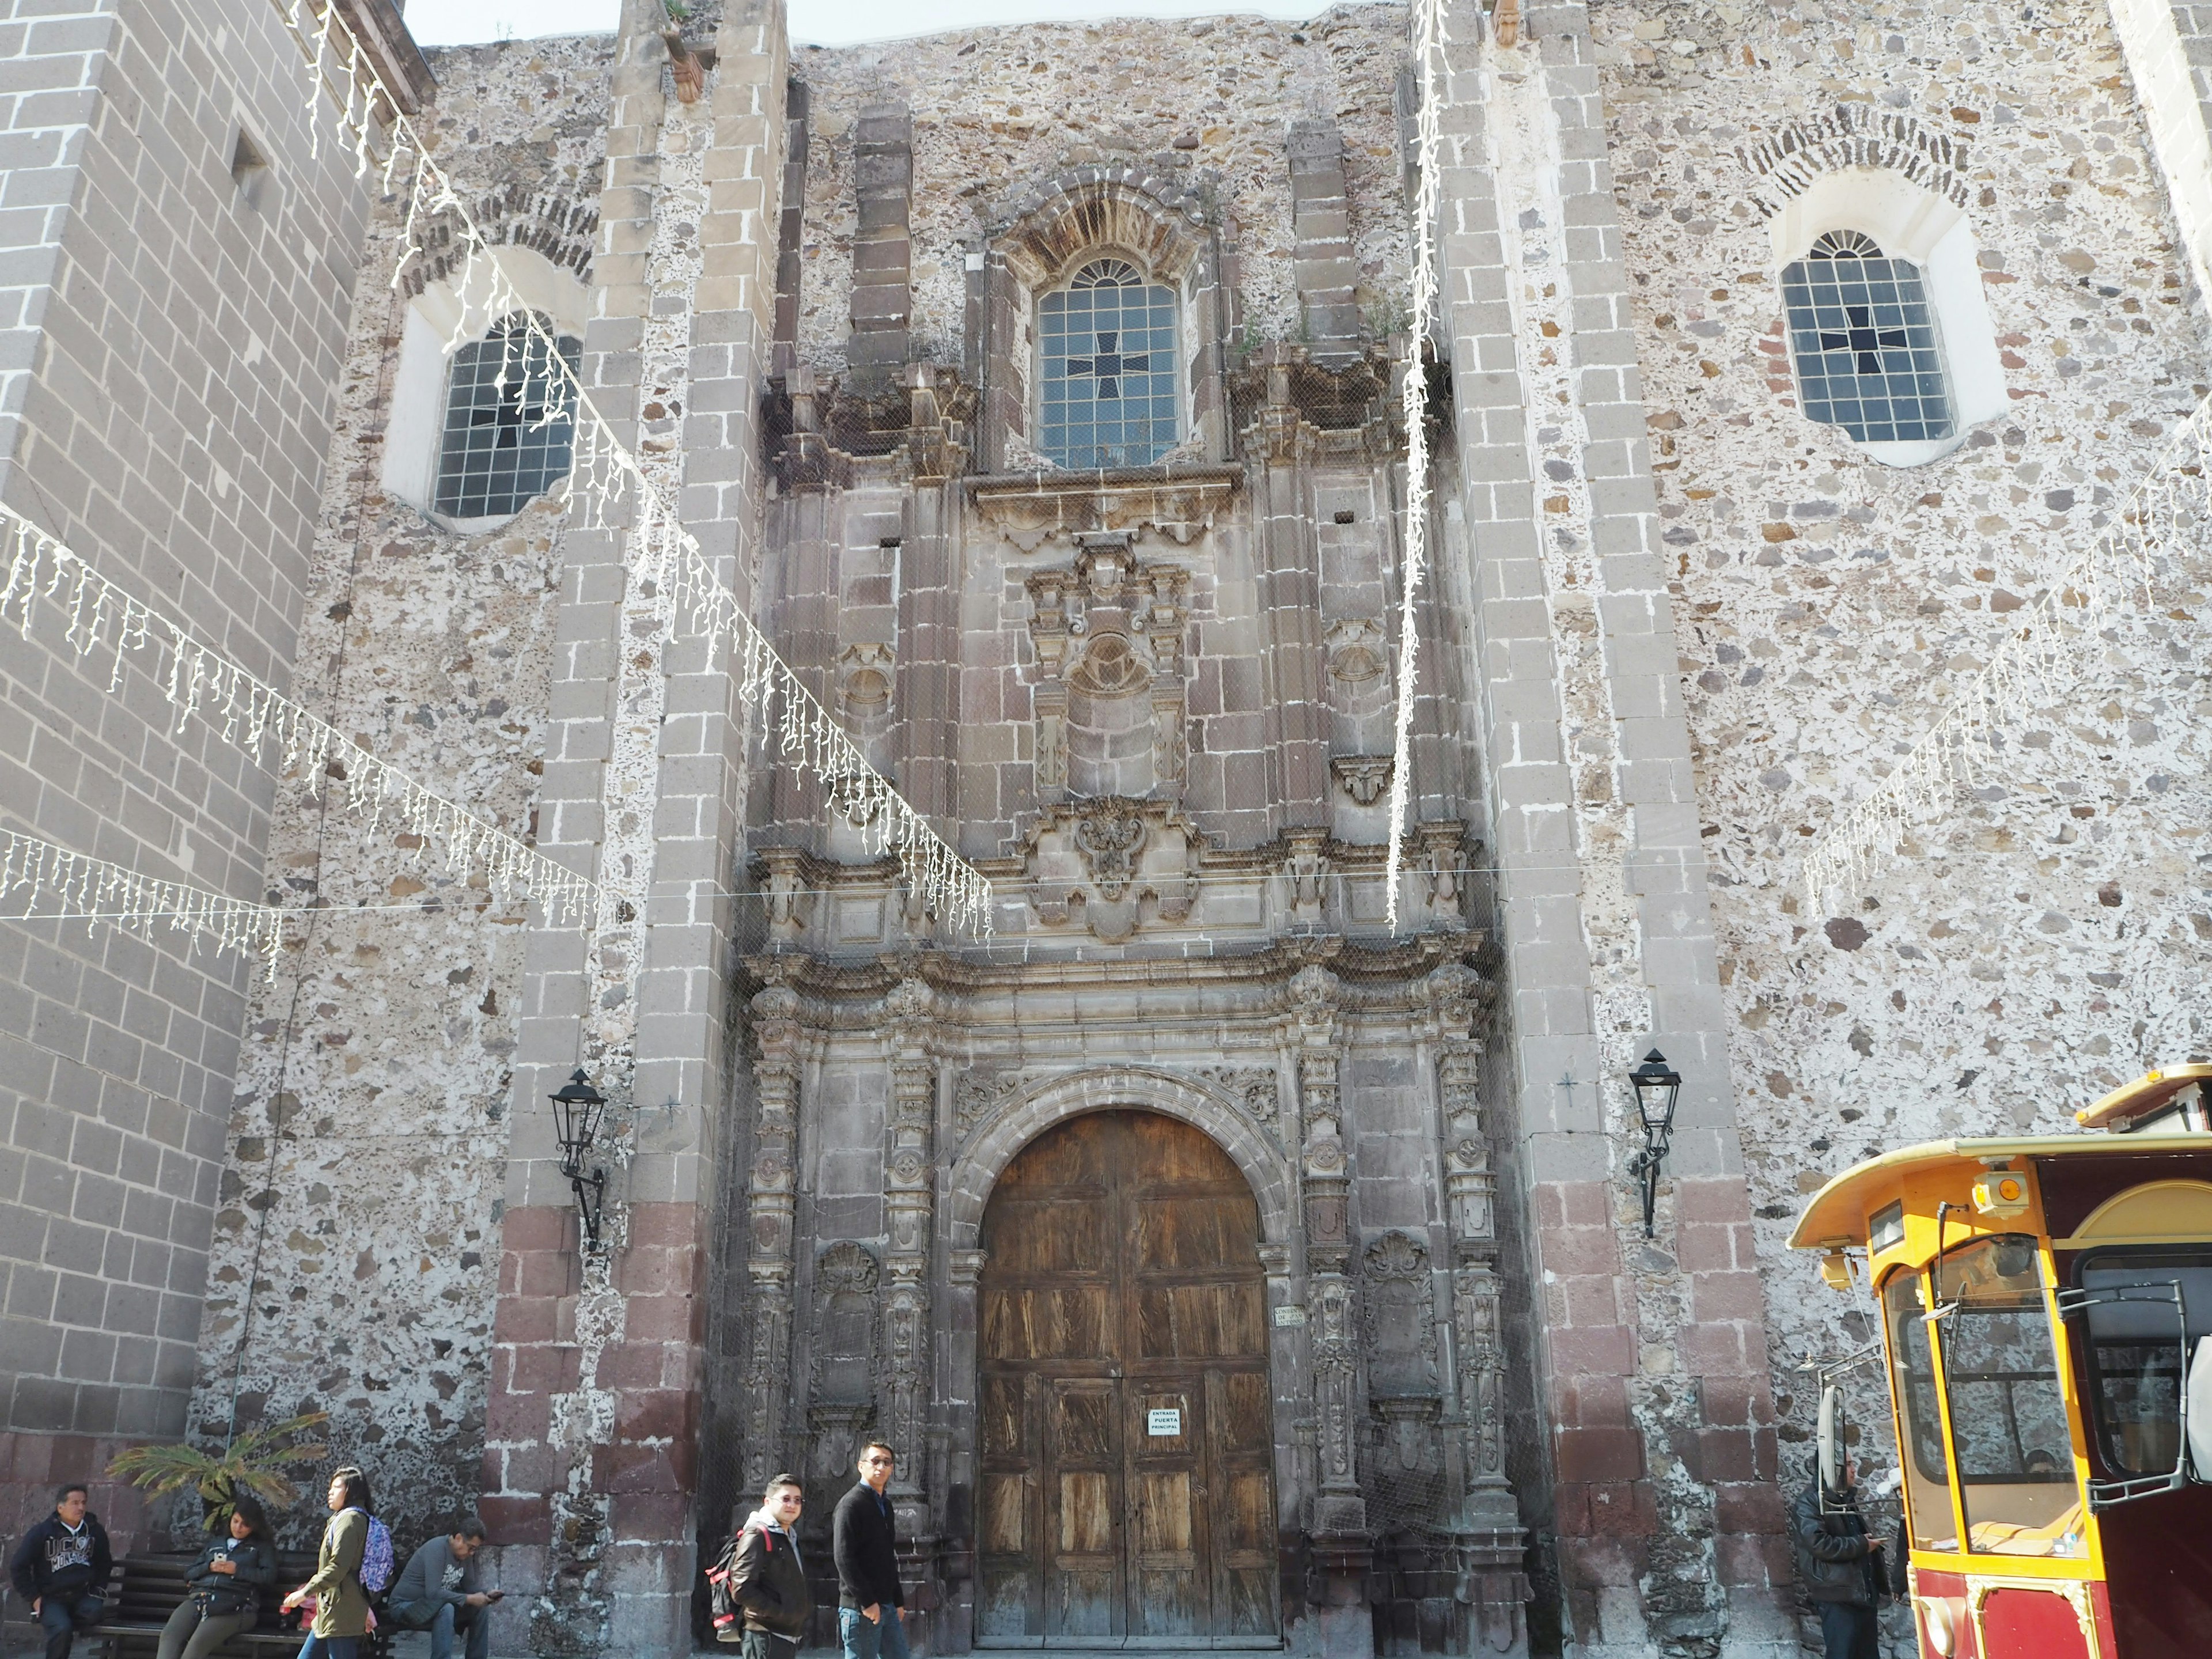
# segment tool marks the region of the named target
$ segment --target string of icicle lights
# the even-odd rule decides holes
[[[2100,633],[2134,596],[2150,594],[2161,549],[2193,544],[2212,517],[2212,398],[2193,410],[2117,512],[2106,532],[2067,562],[2038,599],[2014,617],[2010,632],[1982,669],[1957,690],[1942,715],[1868,796],[1843,812],[1807,850],[1800,867],[1804,890],[1817,909],[1836,889],[1854,896],[1881,860],[1902,848],[1916,825],[1942,817],[1958,790],[1975,788],[1992,763],[1991,739],[2005,721],[2048,704],[2085,672],[2100,644]]]
[[[273,979],[284,912],[276,907],[237,899],[181,882],[154,878],[23,833],[0,829],[0,920],[58,919],[108,922],[151,941],[155,922],[198,937],[220,950],[249,951],[262,957],[267,975]],[[35,903],[42,893],[56,908],[40,913]]]
[[[1406,428],[1407,500],[1393,769],[1389,800],[1386,873],[1386,927],[1394,935],[1398,930],[1402,852],[1411,803],[1412,734],[1418,659],[1415,599],[1426,566],[1430,460],[1426,422],[1426,374],[1424,355],[1435,319],[1437,287],[1436,250],[1440,133],[1440,57],[1444,42],[1443,0],[1416,0],[1411,9],[1412,47],[1420,81],[1416,134],[1418,173],[1412,216],[1413,264],[1410,300],[1409,356],[1402,380],[1402,416]]]
[[[505,901],[526,892],[539,900],[550,925],[583,927],[596,919],[600,888],[393,767],[249,671],[191,636],[183,627],[96,572],[84,559],[12,508],[0,503],[0,549],[7,561],[0,587],[0,625],[12,621],[27,640],[39,624],[52,627],[81,661],[91,657],[107,665],[109,691],[119,689],[126,659],[137,657],[173,712],[175,730],[197,715],[258,763],[273,745],[288,773],[343,784],[349,809],[374,830],[392,816],[428,850],[434,843],[444,850],[446,867],[462,878],[481,874],[495,899]]]
[[[447,226],[469,252],[459,276],[458,316],[446,350],[459,349],[475,317],[509,320],[500,385],[523,376],[526,408],[538,396],[541,426],[568,417],[574,422],[572,500],[583,528],[616,530],[628,510],[635,571],[664,599],[668,629],[707,637],[715,660],[734,654],[741,701],[760,718],[772,754],[819,782],[826,802],[861,830],[866,856],[896,855],[904,880],[928,909],[955,929],[985,937],[991,929],[991,886],[889,785],[756,627],[702,549],[587,397],[544,316],[522,296],[490,256],[493,246],[331,0],[271,0],[308,57],[307,113],[312,131],[325,91],[340,107],[342,129],[359,177],[380,170],[386,192],[406,194],[402,253],[391,280],[395,289],[434,226]]]

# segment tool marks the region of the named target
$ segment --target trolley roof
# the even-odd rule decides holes
[[[2075,1114],[2075,1122],[2086,1128],[2106,1128],[2124,1131],[2132,1121],[2160,1109],[2185,1088],[2212,1079],[2212,1064],[2195,1063],[2154,1070],[2139,1079],[2118,1088]]]
[[[1832,1178],[1808,1202],[1788,1241],[1792,1249],[1832,1249],[1867,1243],[1869,1199],[1875,1191],[1887,1191],[1899,1177],[1948,1165],[1967,1164],[1980,1168],[2020,1158],[2087,1158],[2179,1152],[2203,1153],[2212,1149],[2212,1139],[2202,1133],[2112,1134],[1956,1139],[1920,1144],[1885,1153],[1856,1165]]]

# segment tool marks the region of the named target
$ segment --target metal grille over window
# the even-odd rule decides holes
[[[562,381],[550,372],[550,356],[543,336],[533,336],[520,315],[501,319],[483,339],[461,348],[453,355],[434,499],[437,511],[461,520],[512,515],[568,474],[571,465],[574,413],[558,392]],[[558,353],[573,372],[580,360],[580,343],[563,337],[557,341]]]
[[[1955,429],[1936,326],[1919,269],[1909,261],[1885,257],[1873,240],[1856,231],[1822,234],[1804,258],[1793,262],[1783,274],[1783,289],[1804,412],[1814,422],[1838,424],[1860,442],[1915,442],[1948,438]]]
[[[1039,305],[1042,392],[1039,447],[1053,461],[1075,468],[1149,465],[1175,445],[1178,436],[1176,381],[1174,297],[1166,287],[1146,284],[1139,272],[1125,260],[1097,259],[1079,272],[1068,288],[1044,296]]]

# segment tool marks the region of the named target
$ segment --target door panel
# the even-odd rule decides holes
[[[1266,1645],[1279,1632],[1271,1409],[1256,1208],[1243,1177],[1216,1146],[1188,1126],[1153,1115],[1116,1111],[1074,1119],[1033,1143],[1006,1170],[986,1211],[981,1304],[977,1640],[987,1645],[1195,1647]]]

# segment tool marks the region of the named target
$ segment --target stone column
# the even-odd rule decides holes
[[[1532,1591],[1522,1567],[1526,1534],[1505,1466],[1505,1370],[1495,1208],[1497,1188],[1479,1091],[1483,1044],[1472,1033],[1476,981],[1471,970],[1455,964],[1439,970],[1431,981],[1437,1005],[1437,1080],[1452,1278],[1455,1389],[1462,1437],[1463,1502],[1453,1528],[1460,1579],[1458,1598],[1469,1607],[1476,1650],[1515,1651],[1526,1648],[1524,1608]]]
[[[1534,1413],[1552,1425],[1552,1514],[1536,1492],[1530,1519],[1557,1532],[1569,1640],[1588,1652],[1644,1654],[1653,1645],[1791,1641],[1789,1571],[1779,1539],[1763,1309],[1735,1228],[1748,1219],[1686,714],[1651,478],[1630,303],[1588,15],[1582,0],[1547,0],[1528,8],[1518,47],[1495,46],[1474,0],[1453,0],[1445,33],[1439,246],[1468,568],[1461,574],[1489,811],[1505,999],[1500,1024],[1516,1185],[1529,1200],[1528,1267],[1538,1293]],[[1655,1042],[1686,1077],[1657,1240],[1647,1246],[1626,1159],[1639,1145],[1623,1075]]]
[[[881,1408],[878,1421],[899,1458],[890,1492],[902,1538],[915,1564],[933,1557],[937,1530],[926,1482],[932,1306],[930,1291],[934,1206],[937,1068],[932,1048],[934,1000],[927,985],[917,977],[900,980],[886,998],[884,1037],[890,1076],[885,1154],[886,1280]]]
[[[1292,122],[1288,135],[1295,243],[1294,276],[1301,307],[1302,336],[1316,362],[1334,366],[1357,359],[1361,350],[1361,322],[1355,298],[1358,267],[1352,241],[1342,137],[1334,119],[1316,115]]]
[[[1261,355],[1267,373],[1267,398],[1262,411],[1262,447],[1251,464],[1262,622],[1267,646],[1261,665],[1271,689],[1263,728],[1278,775],[1273,791],[1276,827],[1327,827],[1332,820],[1328,760],[1332,715],[1325,690],[1318,549],[1312,523],[1311,431],[1302,421],[1289,391],[1293,349],[1272,344]],[[1231,799],[1244,796],[1234,769],[1229,774]]]
[[[848,342],[848,361],[854,379],[873,390],[896,385],[896,374],[907,362],[911,307],[909,214],[912,187],[912,118],[904,103],[891,101],[868,105],[860,115],[854,149],[858,220],[853,248],[854,283],[850,301],[851,335]]]
[[[2186,246],[2198,290],[2200,312],[2212,289],[2212,9],[2193,0],[2112,0],[2111,16],[2167,189],[2166,196]]]
[[[746,1205],[750,1327],[744,1381],[743,1449],[744,1477],[738,1508],[748,1508],[787,1462],[791,1433],[788,1414],[793,1384],[791,1363],[793,1308],[797,1139],[802,1071],[798,994],[777,970],[781,959],[770,958],[771,981],[750,999],[751,1028],[757,1051],[753,1070],[756,1121]]]
[[[1372,1620],[1366,1603],[1365,1575],[1373,1558],[1358,1476],[1358,1449],[1365,1404],[1358,1360],[1356,1309],[1350,1273],[1350,1166],[1341,1118],[1337,986],[1327,969],[1309,963],[1291,980],[1304,1139],[1300,1157],[1310,1361],[1316,1437],[1316,1486],[1311,1527],[1313,1570],[1307,1596],[1318,1626],[1318,1651],[1361,1659],[1373,1652]]]

